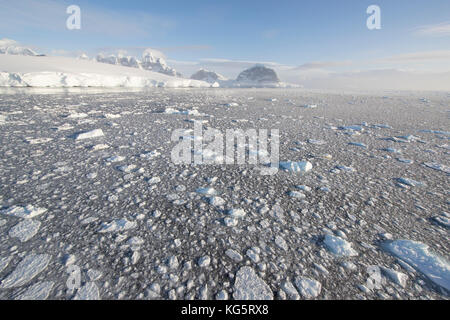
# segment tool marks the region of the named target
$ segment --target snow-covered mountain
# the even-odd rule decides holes
[[[116,55],[112,55],[106,56],[102,54],[98,54],[95,60],[101,63],[106,63],[114,65],[118,65],[152,71],[172,76],[182,77],[182,75],[172,68],[168,66],[165,60],[161,57],[157,57],[149,51],[145,51],[143,55],[141,60],[131,56]]]
[[[280,88],[297,87],[301,87],[298,85],[282,82],[281,82],[278,76],[274,70],[265,66],[260,64],[256,64],[256,65],[252,67],[241,72],[238,76],[235,81],[227,81],[219,84],[222,87],[246,87],[269,88]]]
[[[114,64],[101,63],[91,60],[62,57],[11,55],[4,54],[0,56],[0,87],[211,87],[211,84],[203,81],[179,78],[139,68],[132,68],[120,65],[119,60]],[[130,65],[133,60],[129,59]],[[124,59],[121,63],[125,63]]]
[[[39,54],[32,50],[32,49],[18,45],[19,44],[15,41],[10,39],[0,39],[0,54],[17,55],[34,56],[38,56]]]
[[[209,83],[214,83],[222,81],[227,81],[228,79],[221,75],[213,71],[209,71],[204,69],[201,69],[195,73],[191,76],[191,79],[200,80],[205,81]]]
[[[246,83],[257,83],[261,84],[268,83],[279,83],[280,81],[275,71],[262,65],[258,64],[246,70],[245,70],[239,74],[236,80],[237,82]]]

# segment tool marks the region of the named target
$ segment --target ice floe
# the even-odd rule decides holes
[[[391,254],[405,262],[426,276],[432,282],[450,292],[450,264],[446,259],[434,253],[430,250],[429,246],[423,243],[410,240],[395,240],[393,241],[389,241],[382,244],[382,248]]]
[[[137,225],[137,223],[133,221],[128,221],[126,218],[122,219],[114,220],[108,223],[103,223],[99,232],[103,233],[116,232],[120,232],[129,230],[135,228]]]
[[[102,129],[94,129],[94,130],[83,132],[78,133],[75,135],[75,139],[77,140],[81,140],[94,138],[103,137],[104,135]]]
[[[32,205],[28,205],[24,207],[17,206],[13,206],[7,209],[0,211],[1,214],[18,217],[20,218],[29,219],[36,217],[46,212],[48,210],[44,208],[35,207]]]
[[[99,300],[100,298],[99,288],[97,286],[94,282],[88,282],[78,290],[76,295],[73,300]]]
[[[24,285],[31,281],[33,278],[46,269],[51,260],[51,256],[47,254],[30,254],[24,258],[16,267],[5,279],[1,281],[0,286],[1,289],[19,287]]]
[[[409,186],[418,187],[425,186],[425,184],[421,182],[412,179],[406,178],[398,178],[396,179],[400,184]]]
[[[352,247],[350,242],[346,241],[346,240],[339,237],[333,235],[327,234],[325,237],[323,242],[326,248],[332,253],[337,256],[357,256],[358,254]]]
[[[20,222],[16,225],[10,229],[9,234],[10,237],[18,238],[21,242],[25,242],[27,241],[36,235],[40,227],[41,223],[37,221],[31,219],[27,219]]]
[[[255,272],[251,267],[247,266],[243,267],[236,273],[234,287],[233,298],[236,300],[273,300],[273,293],[270,288]]]
[[[450,174],[450,167],[445,165],[433,162],[428,162],[424,163],[424,166],[435,170],[443,172],[447,174]]]
[[[304,277],[300,277],[295,280],[295,284],[299,292],[303,298],[307,299],[311,299],[315,298],[320,295],[321,290],[322,286],[320,282],[316,280]]]
[[[289,162],[280,162],[279,164],[280,168],[288,172],[293,173],[303,173],[312,170],[313,166],[309,161],[305,161],[295,162],[287,161]]]
[[[450,228],[450,214],[444,212],[439,215],[432,218],[436,223],[444,227],[449,228]]]
[[[24,293],[20,294],[17,298],[17,300],[44,300],[48,298],[54,285],[54,282],[50,281],[43,281],[45,282],[40,282],[36,283],[28,288],[27,289]]]

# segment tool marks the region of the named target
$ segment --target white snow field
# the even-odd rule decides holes
[[[2,88],[0,95],[0,299],[391,299],[448,299],[450,287],[449,256],[449,160],[450,94],[429,92],[337,93],[309,92],[301,89],[149,88],[144,90],[79,88],[75,89]],[[193,129],[199,124],[204,128],[217,128],[223,135],[227,129],[279,129],[279,171],[271,176],[260,174],[267,164],[175,164],[170,156],[177,143],[171,139],[174,130],[180,130],[182,141],[206,145],[211,142]],[[203,149],[204,157],[225,158],[220,152]],[[125,67],[100,64],[107,74]],[[158,74],[164,83],[183,80]],[[41,72],[23,67],[16,65],[14,72]],[[71,73],[70,67],[52,72]],[[23,57],[41,60],[45,64],[45,57]],[[97,65],[86,62],[86,70]],[[142,70],[125,68],[141,74]]]
[[[10,55],[0,54],[0,87],[211,87],[209,83],[202,81],[181,78],[167,75],[156,72],[134,68],[91,61],[61,57]]]

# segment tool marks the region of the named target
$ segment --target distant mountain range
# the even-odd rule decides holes
[[[165,74],[170,76],[183,77],[181,73],[179,73],[174,69],[168,66],[166,62],[163,58],[155,56],[152,52],[146,51],[143,55],[141,60],[138,59],[132,56],[114,55],[105,56],[102,54],[98,54],[95,59],[97,62],[123,66],[141,69],[160,73]],[[84,59],[88,56],[84,55],[83,57],[79,57]]]

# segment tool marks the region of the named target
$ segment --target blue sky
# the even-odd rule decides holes
[[[47,53],[60,54],[83,51],[93,54],[100,51],[111,51],[123,49],[133,54],[146,46],[162,51],[171,62],[182,68],[202,62],[207,65],[224,64],[234,62],[269,62],[289,66],[311,66],[311,62],[321,62],[321,67],[338,70],[399,67],[436,70],[442,68],[442,62],[450,70],[449,58],[450,46],[450,1],[446,0],[340,0],[276,1],[254,0],[226,1],[200,0],[180,1],[98,0],[94,1],[78,0],[64,1],[42,0],[0,0],[0,38],[10,38],[27,45],[32,45]],[[81,7],[82,29],[69,31],[65,28],[66,14],[65,9],[70,3]],[[380,5],[382,29],[369,31],[366,26],[366,8],[373,4]]]

